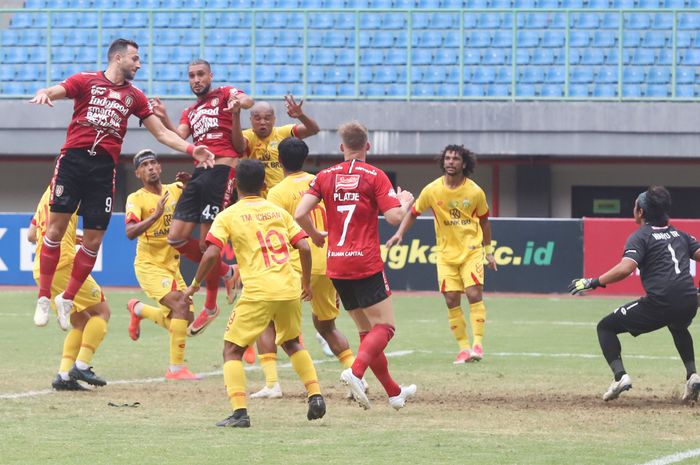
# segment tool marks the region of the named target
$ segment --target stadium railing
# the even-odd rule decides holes
[[[112,28],[105,27],[116,12],[140,18],[141,49],[146,55],[137,83],[148,94],[170,98],[191,98],[184,74],[157,72],[160,68],[172,66],[186,67],[186,63],[175,64],[159,55],[159,48],[181,46],[185,36],[167,35],[167,31],[189,29],[187,43],[199,42],[182,50],[211,61],[216,75],[218,63],[212,58],[209,33],[224,29],[243,33],[238,46],[219,42],[219,49],[233,53],[242,50],[245,62],[232,65],[242,84],[252,95],[278,99],[290,91],[310,99],[355,100],[625,100],[700,101],[700,71],[689,74],[700,62],[700,35],[683,47],[682,64],[679,43],[679,22],[700,24],[698,9],[433,9],[321,9],[317,10],[281,9],[24,9],[0,9],[0,15],[24,14],[15,26],[19,29],[45,32],[27,40],[35,53],[30,60],[39,66],[29,81],[35,86],[13,87],[11,64],[17,76],[26,64],[16,52],[23,47],[0,43],[3,83],[0,99],[20,98],[32,95],[38,86],[55,84],[56,70],[68,73],[91,68],[92,62],[71,63],[70,53],[60,54],[61,47],[52,46],[52,31],[59,25],[69,34],[87,34],[94,47],[84,44],[81,49],[98,69],[104,68],[106,57],[105,31],[119,30],[120,35],[130,39],[128,25]],[[310,50],[321,50],[325,47],[310,47],[310,37],[335,29],[333,15],[340,17],[348,36],[345,56],[330,58],[321,77],[310,61]],[[297,22],[294,26],[301,34],[301,45],[289,40],[287,47],[258,44],[261,31],[286,31],[287,23],[264,20],[287,14]],[[457,42],[450,36],[450,46],[445,45],[447,34],[439,41],[422,34],[431,27],[416,28],[415,20],[430,15],[454,15],[442,32],[458,34]],[[405,62],[383,70],[390,51],[405,52]],[[365,35],[388,30],[398,32],[392,41],[378,35],[376,48]],[[220,18],[247,17],[233,28],[218,28]],[[286,68],[264,69],[286,64],[285,59],[300,61],[297,73]],[[265,50],[299,50],[293,59],[281,53],[274,57]],[[547,56],[546,49],[559,49],[556,61]],[[421,54],[423,36],[431,54]],[[382,49],[382,56],[370,57],[372,48]],[[534,54],[546,64],[529,64]],[[450,49],[457,50],[457,62],[447,65],[454,56]],[[54,21],[57,17],[74,18],[64,23]],[[170,88],[159,84],[167,76]],[[309,21],[325,16],[320,25]],[[163,15],[181,19],[170,22]],[[386,25],[381,18],[394,18]],[[341,71],[325,73],[335,67]],[[5,92],[17,88],[23,92]]]

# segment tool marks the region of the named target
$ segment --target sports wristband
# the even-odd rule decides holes
[[[193,144],[189,144],[186,150],[186,151],[189,155],[193,155],[195,147],[195,145]]]
[[[591,288],[594,289],[598,287],[600,287],[605,288],[606,286],[600,283],[599,278],[600,277],[596,277],[591,280]]]
[[[494,254],[495,250],[495,248],[493,245],[489,244],[489,245],[484,246],[485,250],[486,255],[490,254]]]

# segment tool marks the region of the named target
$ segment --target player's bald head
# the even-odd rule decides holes
[[[251,127],[256,136],[263,139],[268,137],[271,133],[274,127],[275,121],[275,113],[273,107],[268,102],[260,101],[254,104],[250,111],[250,117]]]
[[[250,112],[251,115],[260,114],[270,114],[274,115],[274,109],[270,103],[265,101],[258,101],[251,107]]]

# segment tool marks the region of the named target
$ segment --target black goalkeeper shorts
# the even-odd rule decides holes
[[[173,218],[179,220],[192,223],[211,224],[218,213],[228,206],[231,199],[233,175],[236,171],[227,165],[216,165],[209,169],[196,168],[191,179],[186,185],[174,211]]]

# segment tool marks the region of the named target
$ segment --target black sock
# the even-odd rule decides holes
[[[243,409],[236,409],[233,413],[234,418],[236,418],[237,419],[242,417],[243,416],[247,415],[247,409],[245,408],[241,408]]]

